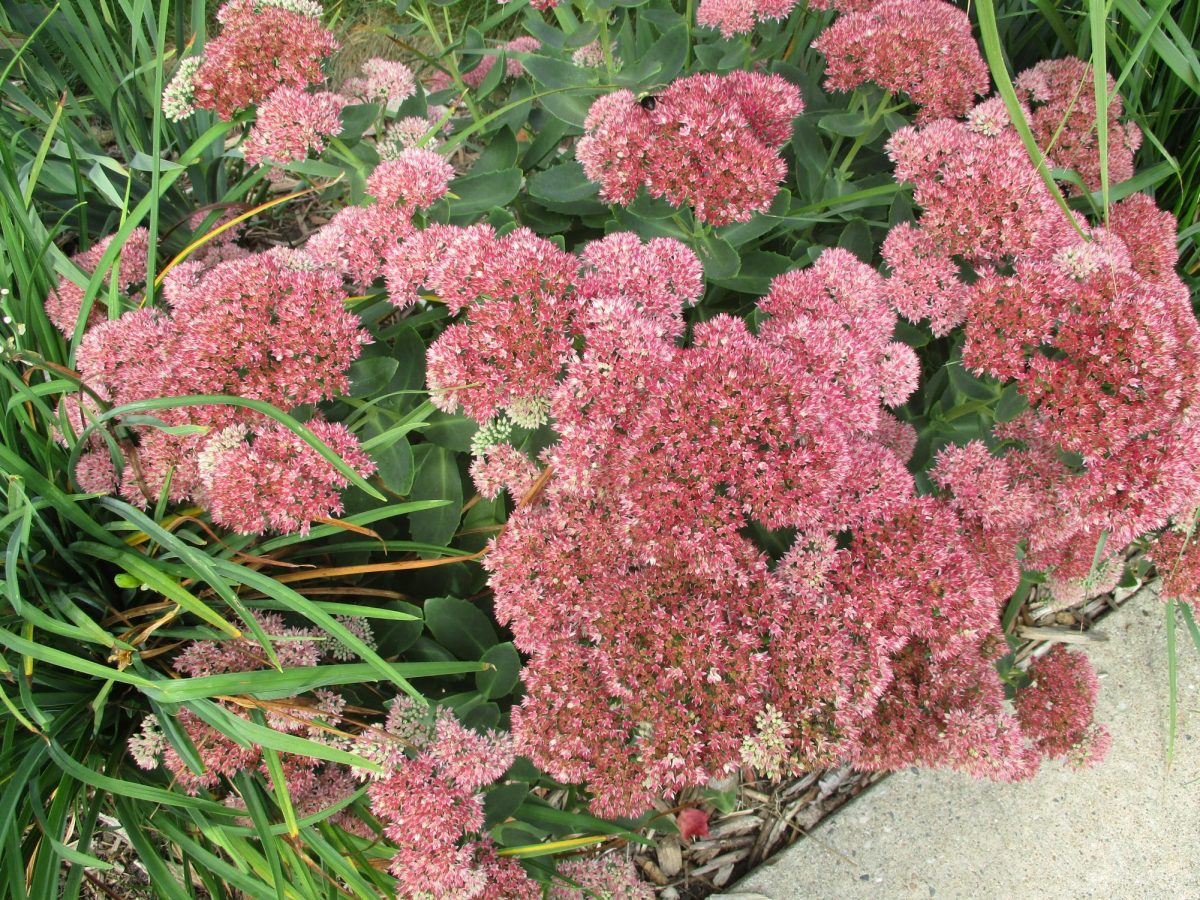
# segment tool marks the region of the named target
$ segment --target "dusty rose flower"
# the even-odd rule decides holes
[[[1031,683],[1017,692],[1015,706],[1021,727],[1042,755],[1062,758],[1075,768],[1091,768],[1102,760],[1112,742],[1106,729],[1092,721],[1099,684],[1094,670],[1083,653],[1067,651],[1062,645],[1055,645],[1050,652],[1035,658],[1026,671]]]
[[[317,264],[342,274],[353,284],[365,287],[375,281],[383,272],[385,262],[401,241],[414,232],[410,213],[402,208],[377,203],[367,206],[349,206],[337,211],[329,222],[312,234],[304,246],[304,253]]]
[[[690,205],[699,220],[716,225],[748,220],[754,212],[767,209],[787,169],[777,149],[790,136],[791,120],[804,108],[797,89],[780,77],[738,72],[722,77],[708,72],[677,80],[656,98],[652,109],[640,104],[631,91],[616,91],[597,100],[590,109],[576,153],[589,179],[601,182],[601,196],[609,202],[627,204],[633,200],[640,186],[676,205]]]
[[[1091,66],[1082,59],[1068,58],[1043,61],[1018,75],[1014,84],[1032,111],[1029,118],[1030,126],[1040,146],[1055,167],[1075,170],[1089,190],[1100,190],[1101,182],[1095,93]],[[1115,91],[1115,80],[1106,74],[1106,91],[1111,97],[1107,112],[1107,148],[1110,183],[1115,184],[1133,177],[1134,155],[1143,139],[1139,128],[1131,122],[1122,122],[1122,99]]]
[[[559,873],[579,887],[571,887],[556,883],[550,890],[550,900],[584,900],[593,896],[604,897],[614,900],[653,900],[655,895],[652,887],[641,880],[632,861],[611,856],[597,858],[573,858],[564,860],[557,865]]]
[[[356,749],[373,760],[386,760],[391,770],[372,776],[366,788],[373,812],[384,824],[384,834],[396,845],[389,870],[397,877],[398,896],[436,895],[487,900],[534,900],[541,893],[514,861],[498,859],[491,838],[482,833],[484,823],[483,796],[478,790],[499,778],[515,759],[511,738],[491,732],[482,735],[464,726],[446,709],[431,718],[420,714],[407,697],[396,700],[400,713],[395,724],[390,713],[387,729],[363,733]],[[402,751],[405,744],[412,746],[411,755]]]
[[[869,81],[895,93],[905,93],[920,107],[916,119],[921,123],[943,117],[964,115],[973,103],[974,96],[985,93],[989,85],[988,69],[978,51],[966,13],[944,0],[884,0],[866,10],[844,14],[812,43],[826,58],[826,88],[847,92]]]
[[[258,534],[271,530],[283,533],[307,533],[314,520],[338,516],[342,509],[339,491],[348,485],[347,479],[313,449],[290,431],[279,426],[267,426],[247,435],[247,439],[214,453],[202,454],[201,474],[208,510],[214,522],[239,533]],[[359,447],[357,439],[341,425],[315,420],[308,424],[315,434],[360,474],[368,475],[375,466]]]
[[[142,226],[131,231],[113,265],[105,274],[102,284],[108,285],[116,272],[117,286],[122,293],[130,294],[145,282],[147,271],[149,231]],[[82,308],[85,289],[66,277],[60,277],[56,286],[46,298],[45,305],[47,316],[56,327],[68,337],[72,335]],[[88,275],[93,275],[103,256],[111,246],[115,236],[111,235],[94,244],[88,251],[77,253],[70,260]],[[103,287],[94,300],[87,325],[95,325],[107,319],[105,292]]]
[[[795,0],[702,0],[696,12],[698,24],[720,30],[721,34],[727,38],[752,31],[755,24],[767,20],[781,20],[788,17],[795,5]]]
[[[1191,604],[1196,611],[1200,613],[1200,548],[1200,544],[1195,535],[1188,536],[1187,531],[1176,528],[1167,528],[1153,541],[1148,552],[1163,579],[1162,592],[1164,599],[1174,599]]]
[[[494,499],[505,489],[513,499],[520,500],[538,479],[539,470],[526,454],[507,444],[497,444],[488,448],[471,463],[470,474],[479,493],[487,499]]]
[[[280,87],[264,100],[259,107],[256,120],[247,137],[242,149],[248,163],[257,164],[266,161],[279,164],[306,159],[310,153],[320,154],[326,147],[325,139],[340,133],[342,126],[340,114],[347,101],[340,95],[326,92],[312,93],[296,88]]]
[[[402,151],[393,158],[380,163],[367,179],[367,190],[375,199],[377,203],[386,206],[404,206],[410,208],[427,208],[447,193],[454,171],[452,166],[434,150],[423,148],[413,148]]]
[[[405,150],[418,147],[424,141],[423,146],[435,151],[442,142],[431,136],[432,126],[430,121],[417,115],[401,118],[387,126],[377,146],[381,159],[386,160],[398,159]]]
[[[497,55],[487,55],[482,57],[478,65],[462,75],[463,83],[472,88],[479,88],[494,67],[498,57]],[[541,42],[532,36],[522,35],[500,46],[501,50],[525,53],[537,51],[541,46]],[[505,78],[517,78],[524,74],[525,70],[520,60],[515,58],[507,58],[505,70]]]
[[[343,88],[346,94],[363,101],[388,104],[401,102],[414,94],[416,90],[416,80],[411,70],[405,63],[379,58],[373,58],[366,61],[361,68],[361,75],[347,80]]]
[[[256,0],[229,0],[218,10],[217,18],[222,28],[216,38],[207,42],[202,60],[191,80],[193,103],[196,108],[209,109],[228,120],[241,110],[259,103],[281,87],[300,89],[323,81],[321,62],[339,47],[332,33],[320,25],[319,8],[290,9]]]

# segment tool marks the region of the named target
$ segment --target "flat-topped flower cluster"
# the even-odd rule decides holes
[[[775,778],[846,760],[863,769],[891,770],[919,763],[1007,781],[1029,777],[1047,756],[1090,766],[1106,753],[1108,734],[1092,720],[1098,683],[1084,656],[1058,649],[1036,659],[1023,677],[997,667],[1009,649],[1000,614],[1026,570],[1040,572],[1057,604],[1072,605],[1116,585],[1129,542],[1169,526],[1152,549],[1172,596],[1195,596],[1200,560],[1191,537],[1200,496],[1200,330],[1175,267],[1175,220],[1145,195],[1126,196],[1096,220],[1066,212],[1033,164],[988,78],[965,13],[941,0],[846,1],[819,40],[830,90],[874,84],[915,103],[914,125],[897,130],[886,145],[898,181],[912,184],[916,218],[893,226],[881,248],[883,271],[838,247],[774,278],[751,310],[736,315],[705,309],[705,267],[682,240],[615,231],[571,247],[516,223],[451,225],[420,215],[448,193],[453,167],[424,141],[425,119],[403,118],[385,132],[363,205],[341,209],[301,247],[250,254],[227,234],[166,273],[162,309],[144,305],[108,322],[93,306],[76,357],[86,391],[61,401],[61,432],[90,435],[74,474],[78,487],[140,503],[196,503],[221,527],[248,534],[301,531],[340,512],[347,477],[292,431],[245,407],[204,401],[116,421],[119,442],[95,428],[103,409],[162,397],[235,396],[289,409],[332,401],[348,390],[347,371],[371,337],[345,304],[349,292],[384,290],[398,310],[443,303],[451,319],[428,348],[426,378],[433,405],[477,422],[469,474],[484,498],[508,497],[511,515],[484,557],[496,615],[527,659],[511,734],[475,733],[450,713],[398,697],[379,724],[349,721],[344,697],[328,690],[268,713],[271,726],[358,753],[381,767],[373,772],[284,755],[284,770],[300,811],[346,800],[359,784],[389,846],[400,896],[536,897],[541,889],[485,833],[484,792],[523,754],[557,781],[586,786],[597,815],[637,815],[660,800],[748,768]],[[804,99],[782,74],[688,74],[649,99],[618,89],[593,103],[574,155],[608,204],[632,204],[641,193],[691,211],[699,235],[769,210],[788,171],[784,151]],[[227,118],[258,107],[242,148],[247,162],[288,163],[322,150],[349,98],[388,104],[416,90],[408,68],[374,59],[338,93],[316,90],[333,41],[306,0],[229,0],[204,57],[187,60],[165,102],[174,115],[205,108]],[[948,340],[950,363],[1021,406],[982,438],[941,448],[919,480],[909,468],[919,438],[906,403],[922,386],[922,366],[901,319]],[[1095,190],[1103,180],[1087,62],[1044,61],[1015,79],[1023,111],[1052,166],[1076,172],[1072,191]],[[144,765],[162,764],[185,790],[222,792],[238,772],[267,764],[190,712],[179,718],[208,768],[198,775],[147,725],[132,749]],[[265,667],[255,643],[192,642],[173,660],[176,673],[193,677]],[[790,12],[790,4],[703,0],[698,19],[731,35]],[[291,668],[348,654],[275,616],[261,618]],[[1108,180],[1128,178],[1140,138],[1109,83]],[[148,233],[136,231],[102,281],[135,298],[147,280]],[[314,415],[307,428],[362,476],[376,465],[347,427]],[[578,860],[562,868],[583,889],[640,892],[626,867]],[[51,320],[68,336],[78,327],[85,291],[65,278],[46,303]],[[483,85],[500,57],[487,54],[475,69],[443,80]],[[110,254],[105,242],[74,259],[89,274]],[[503,51],[529,54],[538,41],[517,37]]]
[[[367,187],[375,193],[369,206],[348,208],[299,251],[283,248],[252,254],[236,245],[232,229],[168,272],[162,286],[167,308],[140,307],[107,322],[92,314],[77,353],[78,370],[88,393],[66,396],[60,408],[62,434],[89,435],[74,476],[82,489],[94,493],[119,493],[132,503],[152,507],[164,493],[174,503],[193,502],[207,510],[215,523],[240,533],[306,532],[315,520],[336,516],[343,509],[340,493],[349,480],[293,431],[246,407],[219,403],[173,406],[153,411],[162,425],[116,423],[130,432],[116,457],[96,426],[101,405],[121,406],[159,398],[222,395],[261,401],[285,410],[342,397],[348,388],[348,369],[370,337],[356,316],[347,311],[343,269],[349,267],[363,279],[362,267],[379,266],[386,241],[396,243],[414,230],[413,215],[445,194],[453,169],[431,150],[411,149],[378,166]],[[347,427],[315,416],[306,426],[360,475],[369,475],[376,467]],[[83,291],[66,279],[46,302],[53,320],[69,335],[81,311]],[[144,235],[126,244],[136,255],[120,257],[121,282],[145,279]],[[106,243],[77,258],[82,265],[97,265]]]
[[[287,164],[324,151],[328,139],[342,132],[342,109],[354,103],[397,104],[416,92],[415,76],[406,64],[376,57],[364,62],[360,75],[347,79],[340,92],[325,90],[324,63],[340,46],[333,33],[322,24],[323,6],[316,0],[228,0],[217,10],[218,34],[205,45],[203,54],[182,59],[164,92],[162,104],[165,115],[175,122],[192,116],[197,110],[208,110],[227,122],[251,108],[258,108],[242,148],[248,164]]]

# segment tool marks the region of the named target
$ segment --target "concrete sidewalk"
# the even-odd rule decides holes
[[[1200,655],[1181,622],[1176,629],[1178,657],[1178,720],[1174,764],[1166,770],[1168,680],[1164,607],[1153,593],[1143,590],[1097,628],[1109,641],[1087,646],[1102,681],[1097,716],[1112,732],[1113,744],[1108,757],[1096,770],[1078,773],[1049,762],[1034,780],[1013,786],[978,782],[957,774],[907,771],[892,776],[816,827],[811,836],[752,873],[722,897],[731,899],[858,898],[1200,898]]]

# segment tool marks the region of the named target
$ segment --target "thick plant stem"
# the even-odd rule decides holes
[[[838,169],[841,174],[847,177],[850,173],[850,165],[866,142],[866,136],[870,134],[873,128],[882,116],[891,110],[889,103],[891,99],[891,95],[885,95],[867,122],[867,128],[854,141]]]

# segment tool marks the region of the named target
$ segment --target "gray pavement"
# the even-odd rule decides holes
[[[1196,898],[1200,900],[1200,655],[1181,623],[1178,628],[1178,727],[1173,765],[1167,770],[1167,665],[1165,615],[1162,603],[1149,591],[1142,591],[1104,621],[1097,631],[1109,637],[1086,648],[1102,679],[1097,716],[1113,733],[1112,749],[1100,767],[1079,774],[1051,761],[1033,780],[1015,786],[980,782],[952,773],[907,771],[893,775],[817,826],[808,837],[753,872],[721,897],[740,900],[810,898]]]

